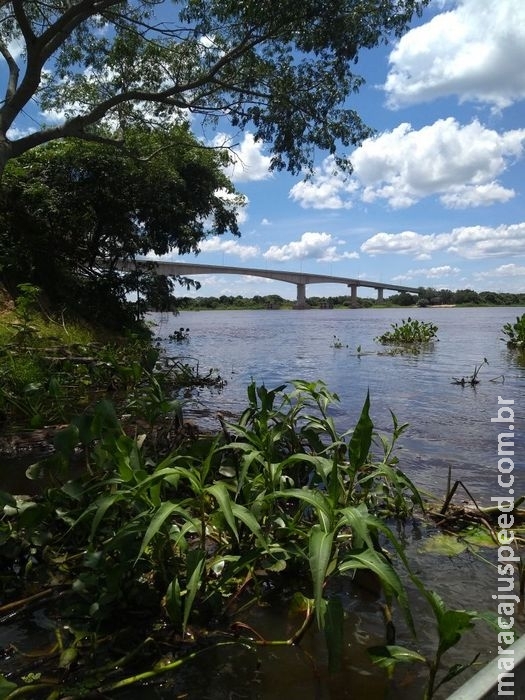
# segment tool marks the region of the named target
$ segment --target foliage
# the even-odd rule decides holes
[[[0,567],[6,600],[43,587],[58,597],[56,670],[33,685],[16,675],[21,696],[85,697],[86,692],[108,695],[119,687],[148,680],[175,669],[214,644],[243,644],[255,648],[253,629],[230,634],[230,621],[242,618],[244,606],[255,600],[266,603],[268,590],[301,590],[305,619],[297,632],[283,642],[297,644],[314,614],[325,631],[331,665],[336,668],[343,641],[340,634],[344,609],[329,584],[343,580],[346,591],[363,571],[377,580],[387,610],[395,599],[410,625],[409,601],[413,593],[406,587],[404,570],[432,608],[438,640],[434,655],[396,646],[391,623],[386,627],[386,646],[372,650],[375,660],[389,670],[402,661],[424,664],[429,672],[427,698],[471,664],[455,664],[446,669],[446,655],[480,616],[476,612],[451,609],[410,572],[400,540],[387,525],[391,518],[407,519],[424,506],[416,488],[400,470],[393,449],[404,428],[393,415],[392,438],[374,434],[368,397],[355,429],[341,434],[333,423],[331,406],[338,400],[322,383],[294,382],[292,393],[249,385],[248,406],[238,422],[225,424],[222,437],[208,436],[159,456],[140,431],[151,431],[163,416],[176,423],[182,420],[181,405],[150,372],[157,356],[147,353],[140,369],[126,358],[117,371],[133,390],[133,409],[144,418],[138,434],[119,422],[113,407],[106,401],[76,419],[55,437],[56,456],[29,469],[31,478],[48,477],[40,498],[24,499],[0,493]],[[136,649],[116,658],[122,640],[109,647],[103,641],[120,626],[131,623],[148,635],[137,648],[147,648],[152,668],[136,674]],[[21,327],[35,340],[34,289],[26,288],[27,303],[18,304],[19,326],[11,331],[17,343],[12,355],[17,360],[29,336],[20,337]],[[0,677],[0,694],[15,691],[16,684]],[[191,642],[192,636],[202,641],[210,631],[206,649]],[[103,355],[109,364],[114,348],[106,348]],[[162,653],[169,643],[170,660]],[[148,619],[157,620],[152,632]]]
[[[507,323],[503,326],[502,331],[506,337],[501,339],[507,343],[508,348],[523,350],[525,349],[525,313],[516,318],[515,324]]]
[[[199,244],[210,234],[238,233],[235,210],[242,202],[223,172],[224,159],[218,151],[203,149],[185,127],[173,127],[166,133],[134,129],[127,133],[128,151],[76,140],[52,143],[34,150],[11,163],[5,172],[0,193],[0,279],[14,295],[20,282],[37,285],[56,308],[64,307],[101,325],[122,329],[151,306],[161,310],[173,307],[171,295],[175,285],[168,278],[154,274],[154,269],[121,271],[123,262],[152,253],[163,255],[172,250],[180,254],[199,251]],[[189,280],[179,278],[179,283],[189,287]]]
[[[135,336],[105,338],[88,328],[33,311],[34,299],[38,297],[38,288],[25,285],[12,315],[4,314],[0,327],[2,340],[0,352],[0,434],[6,434],[7,445],[2,441],[1,448],[9,451],[9,437],[13,432],[48,427],[68,421],[82,408],[91,406],[105,396],[111,397],[120,410],[136,419],[145,420],[150,427],[157,422],[156,429],[151,434],[159,438],[162,431],[168,431],[173,420],[167,421],[167,415],[173,412],[173,419],[181,425],[178,394],[196,386],[222,386],[222,380],[212,369],[205,374],[179,359],[160,356],[159,350],[148,340]]]
[[[272,144],[272,167],[297,172],[312,164],[314,150],[318,148],[334,153],[338,145],[357,144],[370,133],[354,110],[341,108],[346,98],[358,90],[364,80],[352,70],[360,52],[403,33],[415,12],[419,14],[429,0],[379,3],[371,10],[369,2],[344,0],[289,2],[262,4],[251,1],[240,3],[223,0],[190,0],[174,5],[156,0],[136,0],[123,4],[118,0],[106,0],[97,3],[52,1],[26,3],[16,0],[0,5],[1,54],[8,79],[0,114],[0,162],[19,155],[39,144],[64,137],[103,138],[96,126],[108,120],[124,128],[133,123],[165,124],[185,119],[188,112],[214,124],[220,115],[237,129],[252,128],[255,138]],[[65,111],[63,123],[14,139],[5,139],[6,133],[33,98],[42,110]]]
[[[52,682],[56,697],[78,697],[85,687],[105,693],[157,675],[202,652],[202,647],[187,645],[199,628],[224,628],[216,643],[271,644],[242,622],[242,612],[251,601],[266,601],[266,590],[296,590],[292,603],[304,609],[304,621],[290,639],[273,643],[298,644],[314,616],[325,632],[331,667],[336,668],[342,649],[343,605],[328,583],[337,579],[350,583],[362,570],[372,576],[382,594],[389,619],[385,635],[389,644],[396,635],[391,618],[393,600],[397,602],[410,628],[414,629],[407,588],[393,562],[397,561],[411,574],[400,541],[386,523],[385,517],[407,518],[424,506],[419,492],[399,468],[393,450],[405,427],[394,418],[392,437],[375,435],[368,395],[355,428],[340,434],[330,413],[337,398],[322,382],[295,381],[287,393],[285,385],[270,390],[252,383],[248,388],[248,406],[237,422],[223,423],[222,433],[185,442],[157,460],[147,451],[144,435],[127,436],[110,402],[103,401],[55,435],[55,455],[28,469],[31,479],[47,475],[54,485],[33,501],[0,493],[4,513],[0,521],[0,557],[10,598],[37,581],[61,587],[60,620],[66,623],[69,637],[61,643],[60,665],[67,671]],[[128,650],[118,664],[103,640],[138,615],[165,620],[154,627],[140,623],[145,635],[169,633],[173,650],[173,632],[181,636],[180,654],[172,663],[153,659],[151,671],[118,679],[137,652]],[[458,632],[471,625],[473,614],[448,613],[437,597],[412,578],[435,611],[441,636],[435,660],[430,663],[432,685],[443,653],[458,641]],[[81,454],[83,468],[74,475],[70,469]],[[408,650],[407,659],[420,661],[425,658]],[[79,671],[71,675],[66,673],[74,659]],[[153,640],[149,636],[138,645],[139,650]],[[388,654],[396,660],[401,655],[389,648]],[[93,640],[86,650],[80,641]]]
[[[436,338],[438,328],[434,323],[422,321],[409,317],[406,321],[403,319],[400,324],[396,323],[391,324],[392,331],[387,331],[375,339],[377,341],[383,344],[413,344],[428,343]]]

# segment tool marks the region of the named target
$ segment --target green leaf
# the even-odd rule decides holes
[[[373,428],[373,423],[369,416],[370,401],[369,392],[367,390],[367,395],[357,424],[350,440],[348,449],[351,472],[352,483],[357,473],[366,461],[368,457],[372,440]]]
[[[178,630],[182,629],[182,601],[180,584],[178,578],[175,578],[169,585],[166,594],[166,610],[171,621]]]
[[[360,553],[352,553],[342,562],[338,566],[338,570],[342,573],[349,570],[358,569],[368,569],[376,573],[379,577],[387,593],[393,593],[396,597],[408,623],[412,631],[414,631],[414,624],[410,609],[406,590],[399,576],[392,566],[384,556],[371,548]]]
[[[187,512],[176,503],[168,502],[164,502],[157,510],[154,516],[151,520],[145,534],[138,554],[136,558],[135,563],[139,560],[153,537],[158,534],[167,518],[174,512],[181,514],[186,520],[191,520],[191,518]]]
[[[188,621],[193,605],[197,593],[202,584],[202,576],[205,565],[205,556],[203,552],[198,552],[199,557],[200,557],[194,568],[186,587],[186,596],[184,602],[184,610],[182,624],[182,633],[185,633]]]
[[[243,522],[257,538],[262,547],[266,549],[267,544],[259,524],[257,520],[251,512],[245,507],[237,503],[231,502],[231,507],[233,515],[239,520]]]
[[[225,518],[237,541],[239,541],[239,537],[232,508],[232,501],[226,487],[223,483],[219,482],[207,487],[207,491],[212,494],[219,504],[221,511]]]
[[[439,653],[442,654],[456,644],[460,639],[463,633],[474,626],[474,620],[478,613],[459,610],[446,610],[439,620],[438,626],[439,638]]]
[[[57,432],[54,437],[53,442],[55,449],[66,458],[69,458],[73,453],[80,440],[80,435],[78,427],[72,424]]]
[[[16,499],[10,494],[6,492],[2,491],[0,491],[0,508],[2,508],[7,505],[11,507],[16,509]]]
[[[99,525],[109,508],[124,497],[120,493],[116,493],[101,498],[98,502],[97,509],[94,517],[92,523],[91,531],[89,540],[92,542]]]
[[[75,662],[78,657],[78,651],[73,645],[63,650],[60,656],[59,664],[59,668],[67,669]]]
[[[318,518],[326,524],[325,530],[329,530],[333,515],[333,509],[329,500],[322,494],[318,491],[314,491],[306,489],[291,488],[278,493],[268,495],[268,498],[296,498],[314,507]]]
[[[332,556],[332,545],[334,536],[334,532],[325,532],[321,525],[315,524],[310,531],[309,542],[309,562],[313,585],[317,621],[320,628],[323,626],[323,589],[329,564]]]
[[[9,696],[18,686],[14,683],[9,681],[2,675],[0,675],[0,700],[6,700]]]
[[[412,650],[401,646],[390,645],[372,647],[367,650],[374,663],[379,666],[386,669],[391,673],[394,669],[397,663],[411,663],[415,662],[422,663],[426,663],[425,657]]]

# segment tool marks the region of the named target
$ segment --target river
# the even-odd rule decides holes
[[[177,316],[152,315],[161,344],[169,354],[181,356],[190,364],[198,364],[201,372],[214,367],[228,383],[220,393],[204,391],[187,403],[186,412],[190,418],[218,428],[216,413],[236,416],[247,406],[246,389],[251,380],[270,389],[295,379],[322,380],[341,399],[332,411],[341,430],[354,427],[368,389],[370,393],[372,419],[377,430],[388,433],[392,424],[390,412],[409,426],[401,442],[402,467],[420,486],[440,495],[445,492],[449,466],[454,479],[461,479],[474,495],[489,497],[497,487],[497,446],[498,424],[490,421],[498,409],[498,397],[514,401],[516,454],[525,454],[525,364],[520,365],[501,339],[503,323],[515,321],[523,308],[479,308],[369,309],[354,310],[218,311],[184,312]],[[437,341],[419,353],[392,354],[392,349],[379,344],[373,339],[409,317],[438,325]],[[469,377],[484,358],[489,362],[480,369],[477,386],[458,386],[453,378]],[[180,327],[189,328],[189,342],[170,344],[167,337]],[[522,482],[525,494],[525,463],[517,459],[516,480]]]

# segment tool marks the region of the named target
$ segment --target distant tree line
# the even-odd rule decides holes
[[[525,305],[525,292],[521,293],[511,293],[487,291],[477,292],[471,289],[462,289],[454,291],[447,289],[437,289],[429,287],[420,287],[417,294],[411,294],[404,292],[388,297],[387,302],[395,305],[404,306],[420,305],[418,306],[459,304],[474,305],[495,305],[500,306]]]
[[[378,303],[374,298],[358,297],[354,304],[348,295],[326,297],[308,296],[307,303],[312,308],[348,308],[356,305],[362,308],[376,306],[400,306],[407,307],[411,306],[448,305],[452,304],[465,305],[478,305],[525,306],[525,293],[509,293],[485,291],[479,292],[469,289],[452,291],[447,289],[438,289],[421,287],[416,295],[403,292],[391,296]],[[278,309],[293,308],[295,304],[294,300],[285,299],[277,294],[269,295],[256,295],[250,298],[239,295],[235,296],[222,295],[218,297],[177,297],[175,305],[177,310],[232,309]]]

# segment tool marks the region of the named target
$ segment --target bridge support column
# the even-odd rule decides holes
[[[306,301],[306,290],[305,292],[306,287],[305,283],[296,283],[297,291],[297,300],[294,308],[299,309],[304,309],[308,308]]]
[[[351,284],[347,286],[351,289],[350,298],[351,306],[356,308],[357,304],[357,284]]]
[[[382,288],[376,288],[377,290],[377,301],[379,302],[383,302],[384,300],[384,288],[380,287]]]

